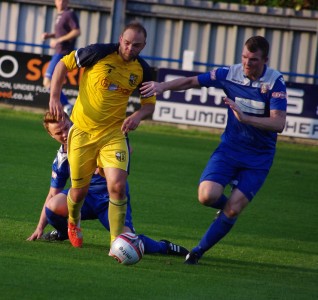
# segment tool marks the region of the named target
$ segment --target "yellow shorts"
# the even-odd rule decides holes
[[[80,188],[89,185],[92,175],[95,171],[97,166],[103,168],[118,168],[128,172],[129,170],[130,156],[128,138],[119,129],[102,135],[94,136],[83,131],[77,128],[73,125],[69,132],[68,139],[68,159],[70,168],[72,188]]]

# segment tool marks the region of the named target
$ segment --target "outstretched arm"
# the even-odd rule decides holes
[[[171,81],[163,82],[158,83],[160,82],[151,81],[142,83],[142,87],[140,88],[140,92],[143,97],[149,97],[153,95],[158,95],[168,90],[184,90],[197,87],[200,87],[197,76],[192,76],[194,77],[189,77],[179,78]]]
[[[62,91],[63,83],[65,79],[67,73],[67,69],[63,61],[59,61],[54,70],[53,77],[52,76],[50,95],[49,107],[50,113],[57,117],[58,119],[62,119],[64,115],[64,113],[62,105],[60,101],[61,91]]]
[[[47,196],[41,212],[38,224],[35,230],[31,235],[31,236],[27,238],[28,241],[32,241],[40,238],[43,234],[44,229],[47,225],[48,224],[45,211],[45,208],[50,199],[61,191],[63,189],[59,189],[53,188],[51,187]]]

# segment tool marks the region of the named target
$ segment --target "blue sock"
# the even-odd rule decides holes
[[[63,106],[64,106],[68,104],[69,104],[68,99],[64,93],[62,92],[61,91],[60,101]]]
[[[151,254],[156,253],[167,254],[167,247],[166,243],[158,241],[153,240],[150,238],[144,235],[140,235],[142,234],[138,235],[141,240],[143,241],[145,250],[145,254]]]
[[[211,207],[219,209],[224,209],[225,206],[228,199],[223,193],[220,198],[213,204],[212,203]]]
[[[65,217],[55,214],[53,211],[46,207],[45,210],[47,219],[49,224],[55,228],[58,232],[60,238],[63,239],[68,239],[68,234],[67,229],[68,231],[67,222],[67,217]]]
[[[237,219],[237,218],[232,219],[227,217],[223,212],[219,215],[219,216],[210,226],[202,238],[197,247],[193,248],[192,251],[198,253],[198,254],[200,258],[203,254],[205,252],[215,245],[218,242],[229,232],[235,223]]]

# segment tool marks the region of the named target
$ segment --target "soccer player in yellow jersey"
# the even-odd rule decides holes
[[[71,244],[75,247],[81,247],[83,242],[80,226],[80,211],[87,193],[92,175],[96,169],[96,165],[103,169],[107,182],[107,186],[109,193],[109,217],[111,242],[123,231],[127,204],[125,187],[129,169],[130,155],[127,133],[137,128],[141,120],[153,113],[156,101],[155,96],[140,99],[142,107],[127,118],[126,111],[129,97],[135,89],[141,86],[141,82],[150,81],[152,76],[149,66],[139,55],[146,44],[147,33],[144,27],[138,22],[132,22],[125,27],[119,38],[119,44],[96,44],[81,48],[62,58],[55,69],[52,80],[49,106],[51,113],[59,118],[63,117],[63,109],[60,102],[60,93],[67,72],[77,68],[85,68],[79,87],[79,93],[72,112],[71,119],[74,124],[70,130],[68,138],[68,158],[70,166],[71,180],[71,187],[67,199],[69,215],[68,226],[68,234]]]

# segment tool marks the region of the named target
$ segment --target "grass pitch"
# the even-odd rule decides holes
[[[108,257],[109,235],[98,221],[83,221],[84,245],[83,249],[75,249],[67,241],[59,243],[27,242],[26,238],[34,231],[50,184],[51,164],[59,145],[47,135],[41,124],[41,115],[0,109],[0,202],[1,206],[0,225],[0,299],[236,299],[317,299],[318,293],[318,206],[316,189],[318,169],[318,146],[290,144],[279,142],[274,165],[265,184],[250,206],[244,211],[232,231],[202,258],[197,266],[184,265],[182,258],[159,255],[146,255],[139,264],[127,267],[120,265]],[[156,239],[170,239],[191,249],[198,241],[214,218],[215,210],[201,206],[196,199],[198,179],[209,156],[218,143],[219,137],[210,133],[191,130],[181,130],[174,127],[144,124],[129,136],[133,151],[130,179],[134,224],[137,231]]]

